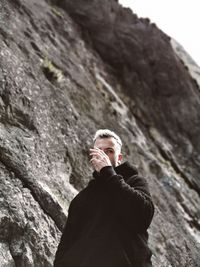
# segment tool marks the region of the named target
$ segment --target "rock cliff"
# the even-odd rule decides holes
[[[117,1],[111,0],[78,0],[74,1],[36,0],[1,0],[0,5],[0,249],[0,266],[5,267],[45,267],[52,266],[55,253],[66,218],[69,204],[72,199],[91,179],[91,169],[88,163],[88,151],[92,144],[92,136],[98,128],[108,128],[117,132],[123,140],[123,151],[125,158],[135,164],[141,173],[148,179],[152,195],[156,208],[155,216],[149,232],[154,267],[198,267],[200,260],[199,252],[200,246],[200,175],[200,126],[200,70],[180,47],[147,19],[139,19],[130,9],[124,8]]]

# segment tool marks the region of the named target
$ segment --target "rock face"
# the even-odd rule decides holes
[[[120,135],[124,144],[123,151],[126,159],[138,166],[140,172],[147,177],[156,209],[155,217],[149,231],[154,267],[199,266],[200,218],[200,148],[199,144],[200,128],[200,109],[199,68],[186,58],[180,59],[180,53],[175,52],[170,42],[170,38],[147,20],[138,18],[130,9],[122,8],[115,0],[87,1],[79,0],[73,1],[1,0],[0,5],[0,252],[0,266],[5,267],[53,266],[53,260],[62,229],[66,221],[69,203],[76,193],[86,185],[91,177],[91,169],[88,163],[88,151],[92,144],[92,136],[98,128],[110,128]],[[188,63],[195,68],[195,76],[192,76]]]

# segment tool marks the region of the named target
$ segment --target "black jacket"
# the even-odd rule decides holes
[[[149,227],[154,213],[154,207],[151,199],[146,180],[138,175],[137,170],[127,162],[126,162],[114,168],[110,166],[104,167],[99,173],[93,172],[94,179],[91,180],[86,188],[81,191],[72,201],[70,205],[68,218],[56,255],[54,263],[54,267],[151,267],[151,252],[147,244],[148,238],[147,228]]]

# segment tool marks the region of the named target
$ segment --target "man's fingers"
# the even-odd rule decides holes
[[[100,159],[95,158],[93,158],[89,161],[92,163],[96,161],[96,162]]]
[[[91,153],[90,151],[90,154],[95,153],[97,154],[95,155],[99,154],[97,155],[105,156],[106,155],[105,152],[99,149],[90,149]]]
[[[95,147],[96,148],[91,148],[90,151],[94,151],[98,152],[102,154],[104,154],[104,151],[100,149]]]
[[[91,152],[90,155],[95,156],[101,156],[103,155],[97,152]]]

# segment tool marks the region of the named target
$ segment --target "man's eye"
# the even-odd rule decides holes
[[[106,150],[105,153],[113,153],[113,150]]]

